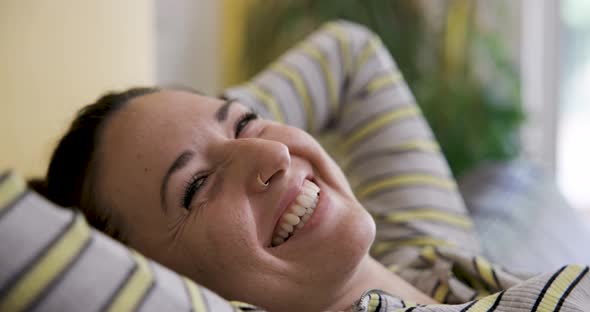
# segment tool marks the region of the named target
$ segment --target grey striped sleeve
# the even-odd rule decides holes
[[[326,24],[246,84],[228,89],[225,94],[243,100],[247,105],[253,103],[269,113],[264,116],[282,121],[309,131],[318,136],[330,132],[336,137],[329,151],[341,164],[359,200],[377,218],[379,235],[375,244],[376,256],[380,257],[393,248],[400,239],[419,248],[431,245],[450,245],[478,253],[479,247],[469,218],[449,167],[435,139],[399,69],[378,37],[362,26],[347,22],[340,21]],[[387,229],[396,226],[396,231]]]
[[[134,311],[236,311],[236,306],[208,290],[144,257],[89,227],[81,214],[54,205],[35,193],[27,190],[23,179],[11,172],[0,176],[0,311],[20,311],[24,310],[41,311]]]

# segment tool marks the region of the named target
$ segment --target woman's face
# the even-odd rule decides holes
[[[321,289],[329,289],[349,278],[365,256],[374,237],[375,229],[372,219],[354,197],[344,176],[334,162],[312,137],[298,129],[254,117],[246,107],[240,104],[178,91],[162,91],[133,99],[107,122],[99,148],[97,187],[99,204],[109,207],[132,247],[177,271],[192,278],[229,299],[247,301],[267,307],[278,307],[293,300],[305,300]],[[293,232],[289,234],[288,212],[307,222],[292,227]],[[311,217],[297,216],[296,210],[303,211]],[[283,244],[274,237],[289,236]],[[314,190],[313,183],[319,187],[319,198]]]

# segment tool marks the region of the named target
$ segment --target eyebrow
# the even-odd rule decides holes
[[[161,199],[161,206],[165,213],[167,212],[167,208],[165,204],[166,200],[166,191],[168,183],[172,174],[186,166],[187,163],[193,158],[194,154],[192,151],[185,150],[180,154],[172,164],[164,176],[160,191]]]
[[[236,100],[237,99],[227,99],[221,107],[219,107],[215,114],[215,117],[218,122],[224,122],[227,118],[228,113],[229,109],[231,106]]]
[[[160,192],[161,202],[161,206],[165,214],[167,212],[166,199],[166,191],[168,183],[172,175],[186,166],[190,160],[194,157],[194,152],[187,150],[185,150],[178,156],[169,168],[166,173],[163,179],[161,186]],[[229,109],[236,99],[228,99],[219,107],[215,113],[215,119],[220,123],[224,122],[227,118]]]

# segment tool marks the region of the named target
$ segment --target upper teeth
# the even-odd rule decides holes
[[[305,180],[302,187],[301,193],[296,198],[294,203],[289,206],[279,220],[278,225],[273,234],[272,241],[272,245],[276,247],[286,241],[296,229],[302,228],[312,215],[317,205],[320,188],[314,183],[308,180]]]

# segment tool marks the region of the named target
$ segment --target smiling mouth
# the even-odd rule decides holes
[[[318,202],[320,192],[320,188],[316,184],[309,180],[305,180],[301,189],[300,193],[292,204],[288,207],[280,218],[273,233],[271,246],[276,247],[286,242],[289,238],[293,236],[296,231],[304,227],[305,223],[309,220],[314,212]]]

